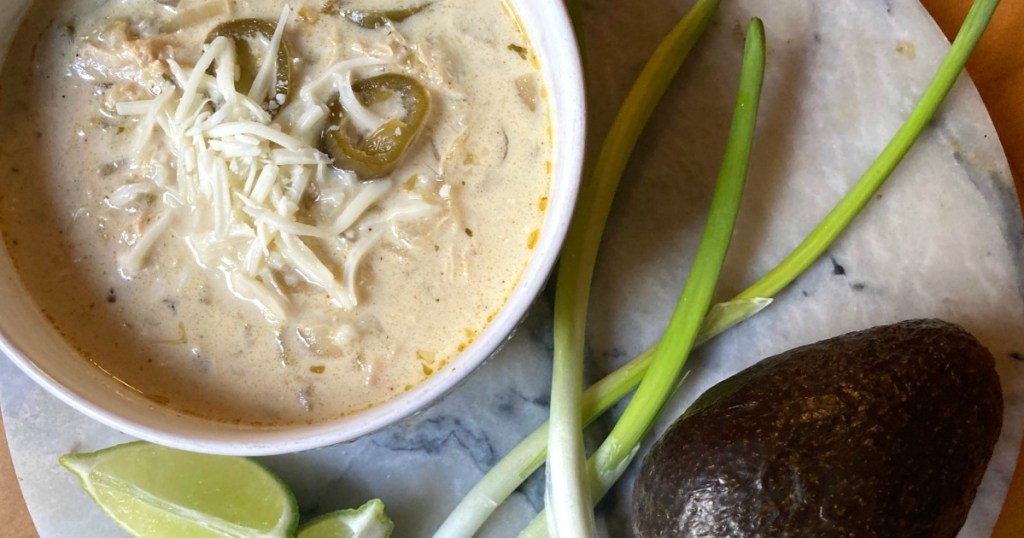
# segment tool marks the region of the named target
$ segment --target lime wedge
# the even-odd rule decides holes
[[[332,512],[319,517],[302,526],[299,530],[298,538],[387,538],[391,535],[394,525],[384,512],[384,503],[378,499],[373,499],[357,509],[344,510]]]
[[[61,464],[78,477],[82,486],[100,507],[122,527],[133,535],[147,538],[196,537],[294,537],[298,512],[294,495],[274,474],[252,459],[197,454],[136,441],[91,453],[69,454],[61,458]]]

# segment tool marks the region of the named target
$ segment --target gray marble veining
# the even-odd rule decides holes
[[[725,0],[711,30],[678,77],[642,139],[618,195],[596,274],[590,321],[589,378],[596,379],[657,340],[685,279],[724,144],[739,68],[743,29],[752,14],[764,18],[768,34],[769,66],[748,191],[719,295],[723,300],[755,280],[790,250],[859,176],[912,107],[948,45],[917,1]],[[845,237],[761,314],[693,354],[688,381],[657,426],[658,433],[705,388],[758,359],[806,343],[851,330],[911,317],[941,317],[967,326],[996,354],[1007,402],[1004,431],[963,535],[986,536],[1001,506],[1024,425],[1024,231],[1008,170],[993,128],[972,85],[963,78],[924,137]],[[427,536],[484,471],[546,417],[550,362],[550,293],[539,297],[525,322],[506,347],[436,406],[402,423],[354,443],[264,460],[294,488],[305,516],[357,505],[372,497],[382,497],[398,527],[397,536]],[[80,415],[33,385],[7,361],[0,361],[0,385],[8,438],[26,497],[42,537],[108,537],[117,532],[55,461],[62,452],[97,449],[127,438]],[[692,0],[585,1],[593,134],[603,133],[645,58]],[[543,477],[534,477],[502,508],[483,534],[510,537],[543,505]],[[629,536],[629,495],[634,468],[598,509],[601,531],[606,536]],[[608,431],[614,412],[587,432],[593,443]]]

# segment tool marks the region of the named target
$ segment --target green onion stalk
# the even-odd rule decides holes
[[[626,164],[644,125],[684,59],[707,27],[720,0],[699,0],[658,47],[640,75],[614,123],[594,165],[592,173],[582,188],[578,205],[568,233],[558,270],[553,319],[554,347],[550,419],[554,427],[549,430],[547,498],[553,525],[559,535],[574,537],[592,536],[594,532],[592,504],[589,494],[582,429],[581,412],[585,324],[592,278],[598,250],[616,189]]]
[[[750,24],[746,41],[740,84],[727,146],[702,237],[689,276],[674,313],[633,398],[608,437],[591,459],[588,469],[589,489],[592,498],[600,498],[622,474],[635,455],[641,441],[674,391],[687,358],[696,341],[703,321],[711,306],[714,293],[734,230],[748,169],[764,75],[765,47],[763,24],[756,17]],[[547,525],[550,519],[541,514],[520,536],[545,536],[562,532]],[[558,509],[549,503],[547,513]]]
[[[922,97],[904,124],[871,166],[850,191],[804,240],[776,267],[730,301],[717,304],[710,310],[697,339],[698,346],[757,313],[771,303],[774,296],[788,285],[825,252],[884,183],[931,119],[951,89],[988,24],[1000,0],[976,0],[950,49]],[[492,468],[464,498],[451,514],[436,536],[466,536],[475,532],[498,506],[545,462],[549,424],[545,423],[527,437]],[[583,395],[581,402],[582,423],[590,424],[636,387],[649,367],[655,347],[651,347],[590,387]],[[446,535],[445,529],[469,531]]]

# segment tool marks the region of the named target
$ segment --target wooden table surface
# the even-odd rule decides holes
[[[969,70],[990,112],[1007,154],[1012,172],[1017,181],[1018,193],[1024,206],[1024,31],[1024,2],[1017,0],[1005,0],[1001,5],[969,66]],[[18,483],[12,468],[5,436],[0,435],[0,523],[3,527],[0,534],[8,538],[21,538],[37,536],[24,504]],[[1024,536],[1024,451],[1018,461],[1017,471],[1001,517],[993,534],[996,538],[1014,538]],[[948,36],[956,31],[970,5],[971,0],[922,0]]]

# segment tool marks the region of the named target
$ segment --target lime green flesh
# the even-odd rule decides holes
[[[384,503],[376,499],[368,502],[358,509],[338,511],[326,514],[314,520],[300,528],[298,538],[387,538],[392,534],[393,524],[384,512]]]
[[[142,442],[117,445],[94,453],[69,454],[61,457],[61,463],[79,478],[82,486],[100,507],[122,527],[133,535],[147,538],[178,537],[279,537],[294,536],[298,514],[295,498],[288,488],[266,468],[252,459],[191,453]]]

